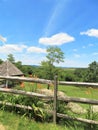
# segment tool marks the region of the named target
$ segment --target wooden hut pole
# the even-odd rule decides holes
[[[55,76],[54,79],[54,106],[53,119],[54,124],[56,124],[57,116],[57,93],[58,89],[57,76]]]
[[[6,70],[7,72],[7,77],[8,75],[8,59],[6,63],[7,63],[6,67],[7,66]],[[8,78],[6,81],[6,88],[8,88]]]

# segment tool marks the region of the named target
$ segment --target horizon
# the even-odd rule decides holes
[[[64,58],[64,63],[60,63],[59,66],[64,67],[70,67],[70,68],[74,66],[78,68],[83,68],[88,67],[88,65],[94,61],[98,62],[98,49],[97,51],[98,45],[98,16],[96,12],[98,12],[98,0],[37,0],[20,0],[1,0],[0,3],[0,55],[0,59],[6,60],[9,53],[14,55],[16,61],[21,61],[24,65],[28,65],[32,64],[36,65],[40,65],[41,61],[46,60],[46,50],[48,46],[57,46],[64,52],[65,60]]]

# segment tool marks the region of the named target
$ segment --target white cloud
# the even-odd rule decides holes
[[[88,63],[80,61],[78,58],[78,60],[68,59],[64,59],[66,60],[62,63],[61,63],[58,65],[56,66],[69,67],[87,67],[88,65]]]
[[[0,35],[0,41],[2,42],[6,42],[7,40],[8,39]]]
[[[46,53],[46,49],[38,48],[40,47],[35,47],[33,46],[29,47],[23,44],[5,44],[1,46],[0,47],[0,53],[4,53],[2,54],[6,53],[4,54],[13,53],[22,53],[24,50],[25,48],[25,52],[32,53]]]
[[[26,49],[26,46],[25,45],[21,45],[11,44],[5,44],[2,46],[0,46],[0,53],[7,53],[18,52],[22,52],[25,47]]]
[[[87,46],[82,46],[83,49],[87,48],[85,47]]]
[[[61,14],[63,13],[63,8],[65,10],[66,7],[67,7],[67,4],[68,2],[66,0],[56,0],[55,4],[52,9],[50,9],[50,15],[47,18],[49,18],[47,19],[47,23],[45,27],[44,32],[45,32],[45,35],[48,35],[51,34],[55,29],[56,26],[55,25],[56,25],[59,18],[60,18]],[[47,1],[47,0],[46,0]],[[66,6],[66,7],[65,6]]]
[[[71,36],[66,33],[60,33],[56,34],[50,37],[43,37],[39,39],[39,43],[46,45],[61,45],[65,43],[71,42],[75,40],[74,37]]]
[[[94,52],[93,54],[94,56],[98,55],[98,52]]]
[[[34,55],[32,53],[32,55],[28,53],[29,54],[25,53],[27,54],[22,54],[20,58],[20,55],[18,58],[17,56],[17,61],[21,60],[23,64],[30,65],[40,65],[41,61],[45,60],[47,58],[38,54]]]
[[[94,46],[94,44],[90,44],[87,46]]]
[[[82,35],[87,35],[93,37],[97,37],[98,39],[98,29],[89,29],[89,30],[82,32],[79,33]]]
[[[77,52],[77,49],[73,49],[74,52]]]
[[[75,59],[76,58],[80,58],[80,55],[78,54],[74,54]]]
[[[46,53],[46,49],[44,49],[37,47],[32,46],[28,48],[27,51],[27,52],[32,53]]]

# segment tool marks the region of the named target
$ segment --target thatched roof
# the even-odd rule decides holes
[[[20,76],[24,74],[13,64],[9,61],[8,60],[4,62],[0,65],[0,76]]]

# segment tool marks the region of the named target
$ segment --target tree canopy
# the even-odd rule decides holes
[[[41,64],[43,68],[44,72],[44,75],[45,73],[48,78],[49,79],[53,79],[54,75],[58,73],[58,71],[56,67],[55,68],[55,63],[59,63],[58,64],[61,62],[64,62],[64,54],[59,47],[55,46],[51,46],[47,48],[47,56],[46,54],[47,61],[42,61]]]
[[[51,46],[47,48],[47,56],[46,57],[50,63],[50,64],[54,65],[54,63],[57,63],[64,62],[64,54],[59,47],[55,46]]]
[[[8,59],[11,63],[15,63],[15,59],[13,55],[14,54],[8,54],[7,61]]]

